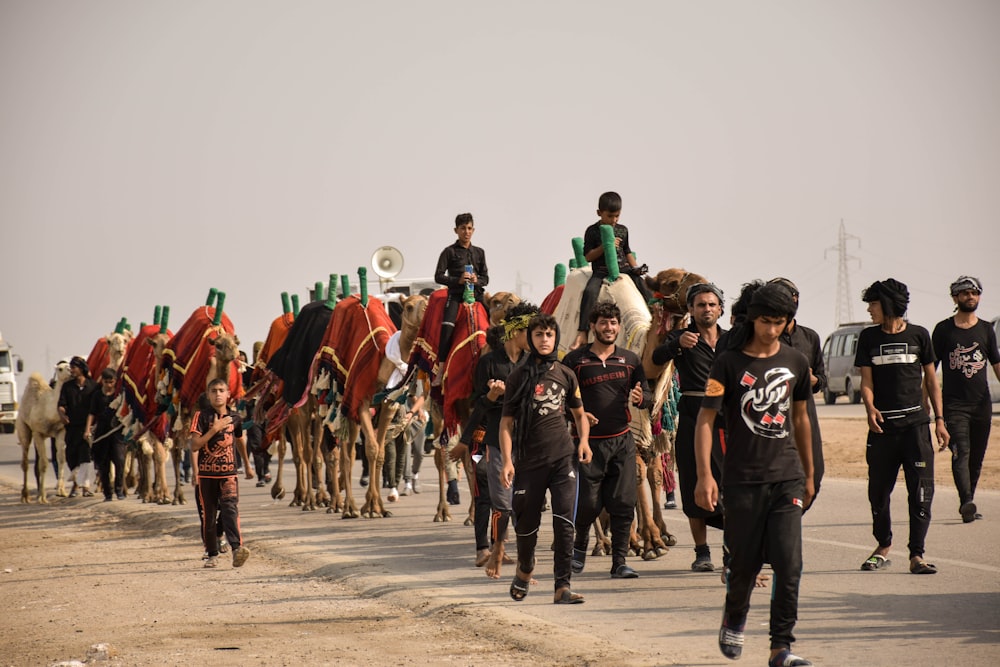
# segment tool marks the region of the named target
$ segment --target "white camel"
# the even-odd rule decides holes
[[[61,362],[56,366],[55,387],[50,387],[39,373],[33,373],[23,394],[16,422],[16,431],[22,450],[22,458],[23,484],[20,502],[26,503],[30,502],[28,487],[28,469],[29,449],[33,442],[36,455],[35,473],[39,504],[48,504],[45,489],[45,477],[47,470],[47,455],[45,449],[46,438],[56,438],[57,448],[57,459],[60,472],[65,469],[65,431],[63,423],[58,412],[58,402],[61,388],[71,377],[69,363]],[[57,495],[66,496],[65,485],[61,475],[58,475]]]

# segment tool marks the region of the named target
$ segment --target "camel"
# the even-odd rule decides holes
[[[441,365],[439,386],[432,386],[430,410],[434,424],[434,440],[447,443],[435,449],[434,458],[439,480],[439,501],[434,519],[435,522],[452,520],[447,500],[447,451],[460,435],[461,426],[471,413],[471,398],[474,370],[485,347],[485,332],[490,322],[485,308],[477,302],[460,305],[451,349],[447,358]],[[417,368],[430,375],[437,362],[438,338],[447,295],[447,289],[439,289],[430,295],[426,312],[411,353],[409,365],[412,373]],[[474,518],[474,503],[470,503],[470,509],[464,524],[471,526]],[[466,459],[465,470],[472,470],[471,466]],[[469,478],[470,493],[475,480]]]
[[[121,368],[128,347],[132,340],[132,331],[126,328],[127,324],[123,317],[111,333],[98,339],[87,358],[87,364],[91,377],[98,378],[103,370],[109,367],[117,371]]]
[[[164,305],[161,319],[159,306],[153,324],[144,326],[140,331],[134,345],[129,345],[120,369],[121,386],[118,413],[126,440],[131,444],[127,451],[126,470],[130,471],[126,478],[126,488],[136,488],[136,493],[144,503],[155,502],[163,505],[171,501],[166,481],[166,459],[173,446],[173,441],[167,434],[167,416],[157,412],[157,382],[162,370],[161,366],[164,350],[174,334],[168,329],[169,307]],[[138,480],[132,471],[134,466],[138,468]]]
[[[209,294],[209,304],[218,296],[216,308],[209,305],[197,308],[167,344],[163,354],[162,371],[164,377],[158,382],[157,389],[161,401],[169,403],[168,412],[172,411],[175,418],[171,428],[174,445],[171,450],[175,479],[173,504],[185,504],[180,471],[180,458],[189,438],[192,418],[198,407],[198,399],[212,380],[220,378],[228,383],[232,400],[240,400],[243,395],[242,381],[238,366],[239,340],[229,319],[223,312],[225,293],[213,290]]]
[[[512,292],[501,291],[492,294],[488,293],[484,295],[490,326],[495,326],[500,324],[509,308],[522,301],[517,295]]]
[[[391,373],[392,363],[387,361],[385,352],[389,339],[397,330],[380,299],[368,296],[365,272],[360,271],[361,294],[346,297],[337,303],[317,358],[312,393],[318,397],[333,392],[339,400],[332,409],[330,431],[339,436],[339,474],[334,476],[340,488],[334,487],[339,505],[339,491],[343,491],[342,519],[364,516],[370,518],[392,516],[385,508],[379,489],[385,453],[384,447],[385,429],[381,429],[381,441],[372,422],[373,399]],[[355,504],[351,482],[355,445],[359,432],[364,434],[371,482],[366,490],[366,500],[359,512]],[[386,367],[385,380],[380,380],[380,370]],[[328,403],[320,398],[320,404]]]
[[[59,396],[62,387],[71,377],[69,364],[63,361],[56,367],[55,386],[50,388],[39,373],[32,374],[21,400],[15,427],[22,450],[22,458],[23,484],[21,496],[21,503],[30,503],[28,487],[28,470],[29,448],[34,443],[36,457],[35,474],[39,504],[48,504],[45,489],[45,476],[47,469],[47,456],[45,450],[45,439],[56,438],[60,467],[64,468],[65,435],[64,426],[57,409]],[[66,496],[63,481],[60,475],[57,492],[61,496]]]

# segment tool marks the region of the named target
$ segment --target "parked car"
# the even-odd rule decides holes
[[[856,404],[861,402],[861,385],[860,370],[854,363],[859,333],[872,323],[849,323],[841,326],[826,338],[822,349],[827,373],[828,384],[824,392],[824,400],[826,404],[834,404],[838,396],[847,396],[849,401]]]

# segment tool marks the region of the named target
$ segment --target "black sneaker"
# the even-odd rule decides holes
[[[960,508],[960,513],[964,523],[970,523],[976,520],[977,508],[976,504],[970,500],[969,502],[962,504]]]
[[[768,667],[804,667],[814,665],[811,661],[792,654],[789,649],[784,649],[768,662]]]
[[[571,563],[571,571],[575,574],[580,574],[584,570],[586,558],[586,551],[574,548]]]
[[[702,554],[703,555],[697,555],[695,560],[691,565],[691,570],[697,572],[712,572],[715,568],[711,560],[711,556]]]
[[[745,621],[739,624],[731,624],[727,615],[724,614],[722,623],[720,628],[718,641],[720,650],[724,656],[732,660],[738,659],[741,657],[744,640]]]

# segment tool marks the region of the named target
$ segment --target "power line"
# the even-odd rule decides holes
[[[847,234],[843,219],[840,220],[837,245],[827,248],[824,253],[825,260],[829,251],[836,250],[838,255],[837,290],[837,296],[835,306],[835,321],[837,326],[854,321],[848,267],[848,260],[857,260],[859,269],[861,265],[861,259],[847,254],[847,240],[856,240],[860,250],[862,240],[856,236]]]

